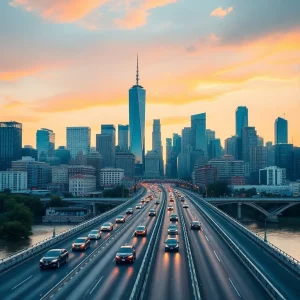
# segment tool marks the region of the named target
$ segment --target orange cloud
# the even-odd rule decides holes
[[[28,11],[33,11],[39,13],[43,17],[52,21],[64,23],[68,23],[76,21],[82,18],[95,9],[101,6],[110,0],[12,0],[10,3],[11,6],[16,7],[21,6]]]
[[[138,7],[134,8],[128,8],[126,14],[124,18],[118,19],[116,21],[117,26],[127,29],[131,29],[145,25],[147,21],[147,17],[150,15],[149,11],[158,7],[164,6],[173,3],[174,3],[178,0],[145,0],[141,2],[141,3]]]
[[[24,77],[27,77],[39,72],[43,69],[41,68],[35,68],[27,70],[22,70],[8,71],[0,72],[0,81],[15,81]]]
[[[233,11],[233,7],[230,7],[226,9],[221,8],[223,7],[219,7],[217,8],[213,11],[210,13],[210,17],[211,16],[222,18],[224,17]]]

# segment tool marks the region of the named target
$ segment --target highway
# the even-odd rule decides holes
[[[115,217],[120,214],[125,214],[125,208],[117,212],[112,216],[103,221],[111,221],[114,225],[114,230],[109,233],[103,233],[100,240],[91,242],[91,248],[84,252],[71,252],[72,242],[77,236],[68,239],[58,244],[55,248],[67,248],[70,254],[68,263],[55,270],[39,271],[39,261],[43,254],[38,255],[0,275],[0,290],[1,300],[12,299],[44,299],[43,297],[60,300],[67,299],[95,299],[106,300],[130,299],[134,287],[138,281],[143,259],[149,249],[152,256],[152,263],[147,266],[147,276],[142,278],[141,295],[140,299],[152,300],[169,299],[175,300],[188,299],[220,300],[253,299],[271,299],[267,293],[237,257],[199,210],[195,203],[199,203],[195,196],[185,191],[180,190],[190,208],[183,208],[173,189],[168,192],[158,193],[160,204],[155,206],[156,197],[140,210],[135,209],[135,204],[129,205],[134,208],[134,214],[127,217],[125,224],[115,224]],[[273,259],[261,249],[255,250],[259,252],[252,257],[256,259],[264,259],[263,266],[269,269],[287,299],[299,299],[300,289],[299,281],[291,273],[287,279],[281,278],[288,275],[285,267]],[[256,249],[250,240],[210,209],[201,206],[201,208],[214,218],[242,247],[250,253]],[[179,252],[170,253],[165,251],[165,243],[171,213],[175,213],[179,215],[178,228]],[[129,265],[115,265],[115,254],[122,245],[134,245],[136,249],[136,261]],[[148,229],[147,237],[134,237],[134,230],[139,225],[146,225]],[[202,224],[202,231],[190,230],[191,220],[199,220]],[[174,212],[166,211],[171,195],[174,195]],[[78,235],[83,236],[87,235],[91,229],[99,228],[101,224],[97,224]],[[155,217],[148,216],[149,209],[154,207],[157,213]],[[278,274],[278,265],[282,267],[283,274]],[[151,239],[156,242],[152,250]],[[158,228],[158,233],[154,234],[154,227]],[[87,257],[96,249],[92,256]],[[70,277],[63,280],[66,275]]]

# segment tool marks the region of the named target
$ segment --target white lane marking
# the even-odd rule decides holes
[[[205,234],[205,237],[208,242],[209,240]]]
[[[95,289],[99,283],[100,283],[103,278],[103,275],[98,281],[89,294],[92,294]]]
[[[214,253],[219,262],[220,262],[220,260],[216,252],[214,250]]]
[[[34,276],[32,275],[30,276],[24,280],[14,287],[11,289],[14,290],[15,289],[22,284],[27,281]]]
[[[241,298],[241,296],[238,291],[230,277],[229,278],[229,279],[233,287],[240,298]]]

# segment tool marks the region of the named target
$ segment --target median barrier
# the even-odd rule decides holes
[[[147,189],[143,188],[132,198],[126,202],[104,213],[74,227],[58,234],[54,237],[47,238],[43,241],[39,242],[24,250],[18,252],[6,258],[0,260],[0,273],[21,262],[48,248],[48,247],[57,243],[68,237],[85,229],[100,221],[108,216],[125,207],[132,202],[134,202],[137,198],[142,197],[145,193]]]

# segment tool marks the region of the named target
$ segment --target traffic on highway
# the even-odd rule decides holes
[[[36,255],[4,272],[0,276],[0,299],[154,299],[271,299],[269,295],[258,283],[254,277],[235,255],[225,242],[201,213],[190,195],[170,185],[161,185],[145,184],[146,194],[124,209],[117,210],[113,216],[108,217],[102,222],[84,230],[75,236],[71,236],[48,250]]]

